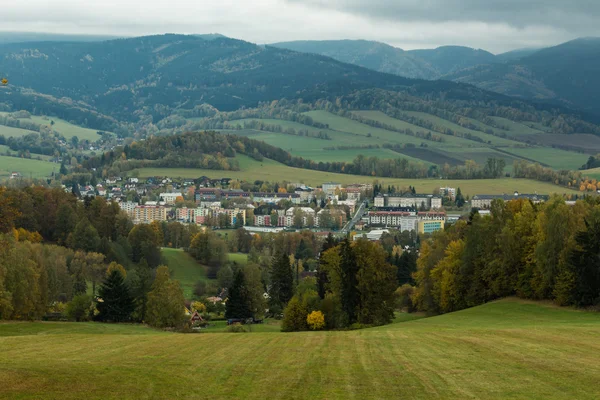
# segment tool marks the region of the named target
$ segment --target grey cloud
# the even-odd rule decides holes
[[[346,12],[370,18],[394,21],[430,21],[437,22],[460,21],[473,21],[504,24],[518,28],[535,25],[551,26],[558,29],[582,31],[600,32],[598,21],[600,17],[600,0],[573,0],[569,1],[561,0],[285,0],[291,3],[298,3]]]

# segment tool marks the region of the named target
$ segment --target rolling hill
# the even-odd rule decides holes
[[[598,71],[600,64],[600,38],[585,38],[575,40],[556,46],[540,50],[524,57],[502,64],[479,66],[449,74],[442,78],[454,81],[473,84],[488,90],[527,99],[541,99],[568,104],[573,107],[600,114],[600,78]]]
[[[595,399],[599,397],[600,359],[597,340],[600,329],[599,313],[577,311],[513,299],[505,299],[458,312],[356,331],[286,333],[257,331],[244,334],[226,334],[223,328],[199,334],[181,334],[158,331],[138,325],[87,323],[31,322],[0,323],[0,353],[4,356],[0,368],[0,396],[4,399],[30,398],[91,399],[190,398],[301,399],[396,398],[400,396],[413,399],[452,398],[521,399]],[[189,376],[210,375],[200,384],[190,383]]]
[[[434,49],[413,50],[407,51],[379,42],[360,40],[333,40],[331,41],[299,41],[275,43],[271,46],[309,53],[321,54],[343,62],[354,64],[381,72],[394,74],[411,78],[428,79],[436,79],[442,76],[459,70],[477,65],[498,62],[494,55],[484,50],[475,49],[459,46],[445,46]]]

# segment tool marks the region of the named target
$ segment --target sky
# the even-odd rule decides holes
[[[534,48],[558,44],[579,37],[600,36],[600,0],[316,0],[53,0],[0,0],[0,31],[39,32],[128,36],[167,33],[218,33],[260,44],[296,40],[364,39],[384,42],[403,49],[432,48],[443,45],[461,45],[484,49],[496,53],[523,48]]]

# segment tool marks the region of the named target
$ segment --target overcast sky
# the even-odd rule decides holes
[[[217,0],[0,0],[0,31],[102,34],[125,36],[165,33],[219,33],[257,43],[268,43],[293,40],[337,39],[365,39],[381,41],[406,49],[437,47],[441,45],[462,45],[489,50],[496,53],[519,48],[553,45],[582,36],[600,36],[600,0]]]

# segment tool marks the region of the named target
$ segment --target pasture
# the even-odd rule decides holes
[[[54,172],[58,172],[60,165],[55,163],[41,160],[21,158],[9,156],[0,156],[0,178],[2,178],[10,176],[12,172],[18,172],[24,177],[42,178],[50,176]]]
[[[90,323],[0,322],[0,399],[176,399],[240,398],[249,399],[449,399],[597,399],[600,395],[600,345],[600,314],[559,308],[549,305],[512,299],[505,299],[459,312],[356,331],[283,333],[262,331],[270,326],[245,334],[212,333],[188,334],[166,333],[139,326]]]
[[[75,136],[82,140],[84,139],[93,142],[101,138],[101,136],[97,134],[98,130],[86,128],[76,125],[56,117],[42,116],[38,116],[32,115],[30,119],[25,120],[39,124],[48,126],[62,135],[68,140]],[[1,134],[7,137],[12,136],[23,136],[34,132],[28,131],[23,129],[6,127],[0,125],[0,134]],[[7,112],[0,112],[0,115],[7,115]]]

